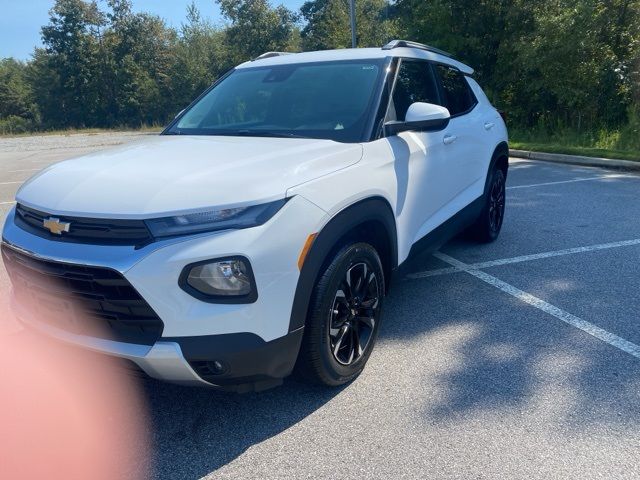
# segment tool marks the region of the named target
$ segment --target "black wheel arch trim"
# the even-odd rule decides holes
[[[484,194],[485,198],[488,193],[489,185],[491,174],[495,167],[498,161],[502,158],[507,158],[507,167],[505,170],[505,182],[507,177],[508,169],[509,148],[507,142],[503,141],[498,144],[494,150],[487,173],[485,183]]]
[[[395,218],[393,211],[388,201],[382,197],[375,196],[359,201],[347,207],[334,216],[321,230],[314,241],[306,257],[298,280],[290,317],[289,332],[295,331],[305,325],[310,301],[314,286],[329,256],[338,245],[339,240],[359,226],[371,221],[375,221],[381,223],[387,233],[390,250],[390,270],[394,270],[397,266],[398,259],[397,248],[397,236]],[[387,278],[385,284],[389,284]]]

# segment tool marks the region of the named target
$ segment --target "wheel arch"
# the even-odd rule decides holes
[[[297,285],[290,317],[289,332],[296,330],[305,324],[313,289],[326,264],[340,247],[350,240],[359,240],[369,242],[377,249],[382,261],[385,278],[385,285],[387,289],[390,281],[392,271],[396,269],[398,263],[397,248],[397,236],[395,218],[393,211],[388,201],[382,197],[370,197],[347,207],[335,215],[319,232],[305,258]]]
[[[493,152],[489,166],[486,175],[484,191],[484,194],[486,197],[488,190],[491,172],[497,167],[501,168],[503,170],[506,180],[508,171],[508,167],[509,149],[507,141],[501,141],[496,147]]]

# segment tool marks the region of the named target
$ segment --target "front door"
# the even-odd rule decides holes
[[[407,240],[414,243],[448,218],[442,219],[443,209],[464,187],[468,176],[461,171],[464,160],[459,153],[463,142],[450,142],[444,130],[433,132],[410,131],[386,138],[393,153],[398,195],[396,206],[399,231],[406,232]],[[403,121],[410,105],[415,102],[443,104],[435,73],[428,62],[414,59],[402,59],[385,121],[399,120]]]

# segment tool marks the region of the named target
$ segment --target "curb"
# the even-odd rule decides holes
[[[510,149],[509,153],[511,157],[559,163],[587,166],[601,167],[614,169],[635,170],[640,170],[640,162],[633,161],[581,156],[557,154]]]

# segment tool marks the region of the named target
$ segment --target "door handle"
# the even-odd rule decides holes
[[[495,126],[495,123],[491,122],[486,122],[484,125],[485,130],[487,130],[487,131],[491,129]]]
[[[456,135],[445,135],[443,139],[443,143],[446,145],[449,145],[456,141],[457,137]]]

